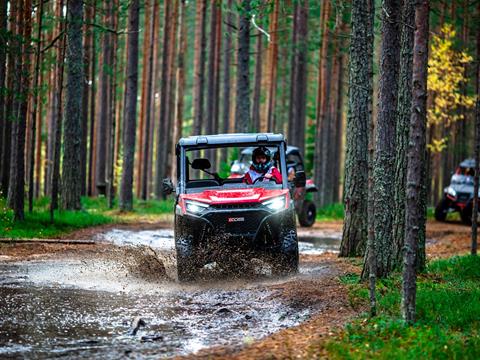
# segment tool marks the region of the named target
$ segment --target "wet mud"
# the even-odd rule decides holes
[[[113,229],[96,237],[95,241],[101,244],[100,251],[58,253],[49,257],[33,257],[20,261],[0,261],[0,358],[50,358],[54,357],[75,358],[153,358],[192,354],[211,347],[244,345],[286,328],[298,325],[315,314],[315,305],[292,298],[278,296],[278,287],[287,283],[319,278],[330,273],[329,265],[314,262],[301,263],[299,275],[284,278],[272,277],[268,264],[253,258],[248,270],[234,276],[227,275],[217,263],[209,263],[202,269],[199,281],[189,284],[180,284],[175,281],[175,264],[173,232],[168,230],[133,231]],[[300,254],[311,256],[338,249],[340,238],[335,232],[316,236],[300,233]]]

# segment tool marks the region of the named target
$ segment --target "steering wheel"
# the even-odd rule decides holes
[[[255,179],[252,184],[254,184],[264,179],[265,179],[265,175],[266,174],[262,175]],[[269,181],[276,181],[273,177],[273,175],[270,179],[269,177]]]

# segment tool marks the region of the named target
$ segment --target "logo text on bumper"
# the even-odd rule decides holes
[[[245,218],[243,217],[230,217],[232,218],[228,218],[228,222],[241,222],[245,221]]]

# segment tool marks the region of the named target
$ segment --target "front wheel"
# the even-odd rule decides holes
[[[307,200],[303,202],[301,211],[299,212],[298,217],[300,225],[304,227],[310,227],[315,223],[316,215],[316,208],[315,204],[311,201]]]
[[[436,220],[442,222],[444,222],[446,219],[448,211],[448,204],[446,199],[442,199],[438,205],[436,206],[434,215]]]
[[[197,265],[195,259],[194,245],[193,245],[191,237],[181,237],[176,240],[176,249],[177,271],[177,278],[179,282],[187,282],[195,280],[197,273]]]
[[[278,260],[274,269],[276,275],[288,275],[298,273],[299,257],[298,244],[298,240],[296,230],[292,229],[291,230],[283,231],[281,235],[282,245]]]

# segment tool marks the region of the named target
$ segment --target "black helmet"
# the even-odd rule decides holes
[[[265,172],[272,166],[271,157],[271,153],[269,149],[264,146],[260,146],[262,147],[257,147],[252,153],[252,164],[256,171]],[[262,156],[262,155],[266,157],[266,162],[264,163],[257,163],[256,161],[256,157],[258,156]]]

